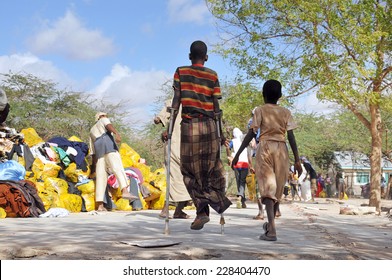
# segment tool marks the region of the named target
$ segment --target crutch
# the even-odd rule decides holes
[[[169,112],[170,116],[168,132],[167,139],[168,137],[167,148],[167,152],[166,173],[166,192],[165,205],[165,209],[167,209],[165,221],[165,229],[164,233],[168,236],[170,232],[169,229],[169,205],[170,185],[170,170],[171,150],[171,140],[174,124],[174,115],[175,111],[177,111],[175,108],[171,107],[167,107],[167,112]]]
[[[215,113],[217,131],[219,142],[219,158],[221,155],[221,122],[220,124],[222,112],[220,109],[220,111]],[[222,236],[224,233],[224,228],[225,220],[222,211],[220,219],[221,231]]]

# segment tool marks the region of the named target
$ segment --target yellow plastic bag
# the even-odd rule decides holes
[[[157,210],[163,209],[164,205],[165,205],[166,193],[166,188],[165,188],[161,191],[161,195],[156,199],[151,201],[150,204],[150,209]]]
[[[5,210],[4,209],[0,207],[0,218],[6,218],[7,214]]]
[[[115,202],[115,204],[117,208],[116,210],[129,211],[133,210],[132,209],[132,207],[129,203],[129,200],[121,198],[119,199]]]
[[[61,169],[62,168],[58,165],[54,163],[50,163],[43,164],[43,163],[39,158],[35,158],[35,159],[32,166],[32,172],[33,170],[35,180],[44,180],[47,178],[57,178],[58,174]]]
[[[28,180],[35,182],[36,180],[36,178],[34,176],[34,172],[32,171],[26,171],[25,179]]]
[[[26,167],[25,162],[25,160],[23,156],[18,156],[17,161],[18,163],[25,167]]]
[[[78,195],[74,194],[69,194],[68,193],[60,195],[60,199],[62,202],[64,206],[64,208],[71,212],[81,212],[82,206],[82,197]]]
[[[47,210],[50,208],[55,208],[57,207],[64,208],[64,204],[63,203],[60,199],[60,197],[55,187],[48,185],[46,185],[46,187],[44,182],[36,182],[37,191],[39,196],[43,202],[45,209]]]
[[[246,178],[246,183],[248,191],[248,195],[249,199],[250,200],[255,202],[256,200],[256,187],[255,174],[249,173]]]
[[[38,135],[34,128],[26,128],[28,129],[23,129],[20,131],[24,136],[24,140],[29,147],[32,147],[45,141]]]
[[[81,139],[76,136],[72,135],[74,136],[72,136],[69,138],[68,139],[69,141],[76,142],[83,142]]]
[[[87,171],[84,172],[83,170],[77,168],[77,167],[76,163],[73,162],[68,165],[68,166],[64,171],[65,174],[67,179],[72,182],[77,184],[79,175],[83,175],[83,176],[87,177],[90,175],[91,171],[89,167],[88,167]]]
[[[87,183],[83,184],[77,186],[78,190],[82,192],[84,194],[94,194],[95,190],[95,184],[93,180],[89,180]]]
[[[34,180],[40,179],[41,174],[44,167],[44,165],[42,161],[38,158],[35,158],[35,159],[32,165],[32,171],[34,175]]]
[[[157,175],[165,174],[165,169],[163,168],[159,168],[155,170],[154,174]]]
[[[55,188],[57,192],[60,195],[69,193],[68,192],[68,183],[64,180],[60,178],[49,178],[51,177],[44,179],[44,184],[45,188],[49,188],[51,187]]]
[[[61,170],[61,167],[59,165],[52,163],[47,163],[43,165],[45,166],[44,167],[42,171],[41,178],[43,180],[45,180],[47,178],[57,178],[60,170]]]
[[[53,189],[51,190],[46,190],[46,189],[43,182],[35,182],[35,183],[37,190],[38,195],[41,199],[44,205],[45,209],[46,210],[47,210],[51,207],[53,199]]]
[[[150,182],[151,181],[152,181],[155,175],[151,171],[151,167],[145,164],[139,163],[136,164],[138,165],[134,166],[139,169],[142,174],[144,181]]]
[[[144,182],[143,181],[142,186],[147,188],[150,193],[150,196],[144,198],[145,201],[147,202],[158,199],[161,195],[162,193],[162,189],[159,189],[146,182]],[[164,190],[166,190],[166,187],[163,187]]]
[[[93,193],[82,193],[81,195],[85,202],[86,210],[87,211],[91,211],[95,210],[95,194]]]
[[[135,151],[128,145],[126,143],[122,143],[120,146],[119,152],[121,156],[122,161],[124,168],[135,167],[138,163],[140,159],[140,155]]]
[[[138,195],[142,198],[140,198],[142,206],[143,209],[145,210],[149,209],[150,203],[144,200],[141,196],[142,195]]]

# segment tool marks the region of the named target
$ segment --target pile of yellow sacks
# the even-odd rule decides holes
[[[82,208],[82,197],[83,197],[87,211],[95,210],[95,201],[94,197],[95,191],[95,184],[94,180],[88,179],[90,175],[90,168],[85,172],[77,168],[76,163],[71,163],[64,171],[66,180],[57,177],[62,167],[56,163],[43,163],[39,158],[35,158],[31,171],[26,171],[26,179],[35,183],[40,197],[44,204],[46,210],[57,207],[64,208],[72,212],[80,212]],[[166,179],[163,168],[152,171],[150,167],[145,164],[139,162],[141,156],[126,143],[122,143],[119,150],[124,168],[134,167],[140,170],[144,179],[143,186],[147,188],[152,194],[144,199],[139,191],[139,195],[144,209],[152,209],[157,210],[163,208],[165,200],[166,186]],[[22,129],[22,132],[26,143],[30,148],[36,145],[44,142],[39,136],[33,128]],[[132,210],[128,200],[121,199],[121,191],[117,188],[117,192],[112,193],[113,200],[118,210]],[[68,193],[68,185],[67,181],[74,183],[82,195],[72,194]],[[83,142],[78,137],[73,136],[67,140]],[[23,158],[19,158],[19,163],[25,166]],[[155,187],[150,184],[153,180]],[[80,178],[84,179],[81,183]]]

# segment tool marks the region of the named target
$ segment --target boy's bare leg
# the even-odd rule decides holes
[[[262,203],[261,204],[261,199],[257,199],[258,209],[259,211],[257,215],[253,217],[253,219],[260,220],[264,220],[264,211]]]
[[[276,202],[274,206],[275,218],[276,216],[276,218],[281,216],[280,207],[280,203],[278,202]]]
[[[269,198],[264,198],[264,203],[266,206],[267,217],[268,219],[268,223],[265,223],[263,227],[265,230],[265,234],[261,235],[260,238],[262,240],[271,241],[275,241],[277,240],[276,236],[275,217],[275,213],[277,209],[275,206],[276,206],[276,204],[274,200]]]

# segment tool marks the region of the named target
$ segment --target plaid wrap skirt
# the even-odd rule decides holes
[[[183,120],[181,124],[181,170],[185,185],[197,209],[197,214],[204,212],[209,215],[208,205],[212,207],[219,214],[224,212],[231,204],[230,200],[226,197],[225,192],[226,183],[224,173],[224,168],[220,156],[220,140],[217,133],[216,124],[214,120],[210,118],[193,118],[195,119]]]

